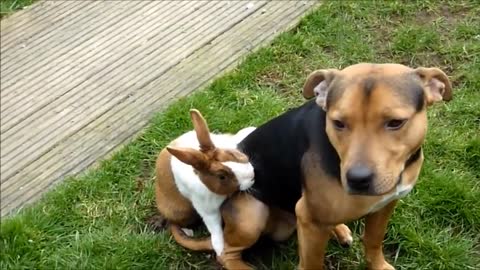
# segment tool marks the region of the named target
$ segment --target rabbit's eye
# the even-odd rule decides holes
[[[225,174],[219,174],[218,177],[220,180],[225,180],[226,178]]]

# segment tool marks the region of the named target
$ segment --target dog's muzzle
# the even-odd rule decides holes
[[[360,165],[355,165],[348,170],[346,174],[347,184],[352,193],[357,193],[362,194],[367,193],[370,189],[371,184],[375,176],[374,172],[366,166]]]

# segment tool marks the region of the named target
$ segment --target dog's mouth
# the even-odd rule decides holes
[[[397,187],[401,185],[402,181],[402,174],[400,174],[400,176],[396,178],[395,184],[391,187],[386,189],[381,188],[377,188],[374,186],[364,190],[360,190],[354,189],[348,186],[348,183],[347,186],[347,192],[352,195],[371,196],[381,196],[390,193],[395,190],[397,189]]]
[[[378,185],[372,184],[376,181],[374,180],[378,181],[378,179],[373,180],[370,184],[369,189],[360,190],[354,189],[349,187],[348,182],[346,185],[346,189],[348,193],[352,195],[373,196],[380,196],[388,194],[397,191],[398,187],[402,186],[403,180],[403,174],[407,168],[421,157],[421,148],[418,148],[414,153],[410,155],[408,159],[407,159],[403,168],[396,178],[396,180],[393,185],[389,186],[388,188],[384,188],[385,184]],[[391,180],[384,181],[384,183],[391,183],[393,179]]]

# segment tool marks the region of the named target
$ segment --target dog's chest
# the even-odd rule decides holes
[[[397,200],[406,196],[413,189],[413,185],[399,185],[394,192],[391,193],[386,195],[378,202],[372,206],[370,208],[368,212],[368,213],[372,213],[377,211],[379,210],[394,200]]]

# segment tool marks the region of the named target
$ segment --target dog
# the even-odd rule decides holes
[[[263,233],[278,241],[286,240],[297,230],[299,249],[299,269],[323,269],[326,245],[331,236],[335,236],[342,244],[348,245],[352,243],[351,231],[344,223],[365,217],[365,229],[363,235],[363,244],[368,269],[395,269],[384,258],[383,241],[389,219],[399,199],[409,193],[415,185],[423,163],[422,145],[427,131],[427,108],[435,102],[452,100],[452,87],[447,75],[439,69],[422,67],[414,69],[400,64],[382,64],[360,63],[341,69],[327,69],[315,71],[308,76],[303,88],[303,96],[309,100],[304,105],[286,112],[259,127],[238,144],[238,148],[249,157],[254,167],[255,182],[250,193],[239,193],[227,201],[222,207],[225,241],[224,253],[216,259],[227,269],[251,269],[241,258],[242,251],[252,246]]]

